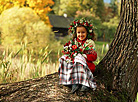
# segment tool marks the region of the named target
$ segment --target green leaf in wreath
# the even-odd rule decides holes
[[[89,47],[86,47],[85,50],[89,50]]]

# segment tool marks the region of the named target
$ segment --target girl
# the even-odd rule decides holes
[[[84,19],[80,19],[72,22],[69,29],[69,32],[73,34],[73,39],[64,45],[64,49],[62,52],[65,54],[58,60],[60,61],[59,68],[59,84],[68,85],[72,85],[72,88],[71,93],[73,93],[77,90],[78,90],[81,85],[81,90],[79,91],[87,91],[89,87],[92,88],[96,89],[96,84],[94,81],[93,74],[92,74],[95,70],[95,66],[93,62],[94,61],[97,59],[97,54],[94,47],[95,47],[94,41],[92,40],[95,40],[95,35],[93,31],[93,25],[88,21]]]

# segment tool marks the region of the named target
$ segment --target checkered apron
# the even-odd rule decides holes
[[[73,61],[67,61],[66,57],[64,57],[66,56],[62,57],[58,60],[60,61],[59,68],[59,84],[68,85],[75,84],[79,84],[84,85],[91,88],[96,88],[96,82],[94,82],[93,74],[92,73],[88,67],[85,61],[85,63],[82,63],[81,59],[83,58],[84,59],[82,56],[78,57],[77,55],[77,61],[71,62]],[[79,60],[80,57],[80,62]]]

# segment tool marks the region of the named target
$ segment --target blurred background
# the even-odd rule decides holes
[[[96,46],[96,50],[98,54],[98,59],[94,62],[96,65],[100,62],[107,52],[109,48],[109,46],[113,39],[119,22],[121,0],[62,0],[5,0],[0,0],[0,83],[4,83],[11,82],[26,80],[31,78],[35,78],[44,76],[58,71],[58,67],[59,63],[58,59],[62,56],[63,45],[72,38],[68,33],[69,24],[76,18],[86,18],[92,21],[95,28],[94,32],[95,32],[97,40],[95,42]]]

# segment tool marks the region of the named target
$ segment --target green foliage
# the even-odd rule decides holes
[[[70,0],[53,0],[55,3],[53,7],[52,8],[53,12],[57,15],[63,15],[66,10],[67,5],[69,1]]]
[[[108,27],[117,27],[119,22],[119,19],[116,15],[115,17],[109,20],[109,22],[103,22],[103,26],[104,25]]]
[[[78,11],[83,12],[86,14],[88,10],[91,14],[95,15],[97,7],[96,2],[97,4],[97,0],[79,0],[80,7],[79,7]]]
[[[63,15],[64,13],[68,14],[69,17],[74,17],[76,15],[76,11],[82,11],[80,12],[85,11],[89,11],[94,14],[95,14],[96,11],[95,11],[97,7],[96,4],[96,0],[74,0],[76,1],[72,0],[67,0],[69,1],[65,0],[56,0],[58,1],[54,0],[55,3],[52,9],[53,9],[54,13],[58,15]]]
[[[70,0],[67,5],[66,9],[64,13],[65,13],[70,17],[74,17],[76,15],[76,11],[80,8],[79,4],[79,0],[73,1],[75,0]]]
[[[117,17],[115,17],[111,19],[110,18],[109,22],[103,22],[103,32],[105,35],[105,39],[109,40],[113,39],[115,35],[114,35],[116,31],[117,27],[119,23],[119,18]]]
[[[112,9],[113,17],[116,15],[118,15],[118,9],[117,0],[111,0],[110,7]]]
[[[101,20],[102,21],[103,21],[105,16],[104,15],[105,9],[104,5],[104,1],[102,0],[98,0],[96,4],[97,5],[96,14]]]

